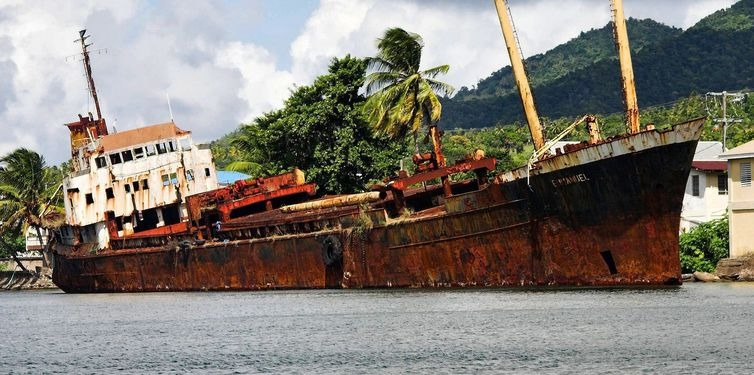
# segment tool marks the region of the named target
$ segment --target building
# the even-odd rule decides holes
[[[687,182],[682,209],[680,227],[681,231],[686,231],[701,223],[721,218],[726,214],[728,202],[728,188],[727,163],[718,157],[722,150],[722,143],[715,141],[699,141],[692,163],[692,168]]]
[[[729,173],[728,183],[730,188],[729,195],[729,210],[730,258],[736,258],[754,251],[754,187],[752,187],[752,164],[754,164],[754,140],[720,154],[720,157],[727,160]]]

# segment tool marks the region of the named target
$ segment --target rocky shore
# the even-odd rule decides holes
[[[0,290],[17,290],[40,289],[53,289],[58,288],[52,283],[51,270],[47,269],[42,269],[37,272],[9,271],[0,271]]]
[[[695,272],[692,274],[683,274],[683,282],[692,282],[696,281],[705,282],[747,281],[750,282],[754,281],[754,255],[747,255],[747,256],[736,258],[726,258],[719,261],[717,265],[714,273],[700,272]]]

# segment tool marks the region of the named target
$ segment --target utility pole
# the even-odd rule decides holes
[[[717,97],[716,96],[721,97],[722,105],[721,103],[722,111],[722,118],[713,118],[713,122],[718,123],[723,123],[722,148],[722,153],[727,150],[726,144],[727,138],[727,128],[734,123],[741,123],[743,120],[739,118],[729,118],[727,115],[727,107],[728,97],[732,98],[730,102],[739,102],[743,101],[745,97],[744,93],[736,92],[738,93],[730,93],[726,91],[720,92],[709,92],[705,95]]]

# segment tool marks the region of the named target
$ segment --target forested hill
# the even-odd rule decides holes
[[[683,32],[648,20],[629,20],[628,27],[632,50],[639,104],[644,107],[668,102],[695,92],[734,90],[754,87],[754,0],[741,0],[728,9],[714,13]],[[544,54],[527,58],[527,68],[532,78],[536,103],[541,115],[553,118],[590,113],[611,113],[622,111],[619,72],[612,41],[611,24],[603,28],[583,33],[578,37]],[[461,89],[454,98],[443,100],[443,127],[447,129],[484,127],[523,120],[521,107],[509,68],[503,68],[479,83],[475,89]]]
[[[526,66],[532,86],[544,85],[575,71],[590,66],[599,61],[606,59],[617,59],[615,52],[612,24],[608,24],[602,28],[590,30],[582,33],[577,37],[543,54],[534,55],[526,59]],[[636,53],[648,45],[652,45],[681,34],[682,30],[664,25],[650,19],[640,20],[630,18],[627,23],[632,52]],[[517,89],[510,66],[506,66],[480,81],[474,89],[461,88],[453,100],[468,100],[516,93]]]

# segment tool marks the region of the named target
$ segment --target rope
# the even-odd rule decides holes
[[[536,162],[544,155],[549,152],[550,148],[554,146],[558,142],[561,140],[572,131],[579,125],[585,121],[590,115],[584,115],[584,116],[570,125],[555,137],[547,142],[538,150],[534,150],[532,154],[527,163],[527,185],[529,185],[530,177],[530,171]]]

